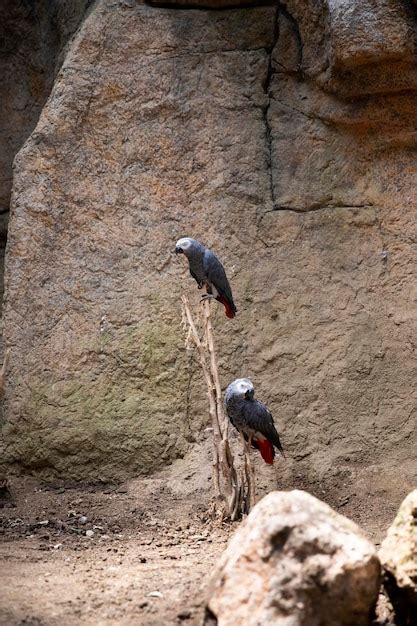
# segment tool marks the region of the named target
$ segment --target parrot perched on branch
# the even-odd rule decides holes
[[[225,306],[226,316],[233,319],[237,311],[233,300],[232,291],[223,266],[214,253],[198,241],[189,237],[185,237],[178,240],[174,251],[178,254],[183,253],[187,257],[191,276],[196,280],[199,290],[205,285],[207,292],[201,299],[213,298],[220,302]]]
[[[254,399],[254,387],[251,381],[245,377],[234,381],[227,388],[225,394],[225,406],[226,412],[232,424],[243,436],[246,442],[258,450],[266,463],[272,465],[275,455],[275,447],[285,459],[285,455],[271,413],[261,401]]]

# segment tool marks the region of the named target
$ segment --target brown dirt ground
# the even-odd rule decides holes
[[[170,624],[197,626],[201,622],[208,576],[235,526],[215,523],[208,518],[209,493],[206,486],[209,480],[209,463],[203,463],[204,472],[198,466],[199,452],[190,460],[184,459],[153,478],[131,480],[122,486],[80,487],[61,484],[43,485],[31,478],[12,479],[14,502],[0,510],[0,626],[101,626],[120,625],[163,626]],[[354,481],[343,472],[322,483],[284,485],[285,488],[304,487],[359,523],[376,543],[380,542],[396,511],[398,505],[410,486],[398,474],[398,480],[382,475],[378,468],[368,467],[354,473]],[[86,531],[94,531],[93,537],[86,536]]]

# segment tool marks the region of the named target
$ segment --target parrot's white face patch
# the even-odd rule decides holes
[[[245,378],[241,378],[243,379],[238,379],[234,381],[233,385],[237,393],[244,395],[247,391],[254,391],[254,387],[252,381],[251,383],[250,379]]]
[[[192,240],[193,239],[185,237],[187,238],[182,238],[178,240],[176,244],[176,248],[180,248],[184,251],[185,251],[191,248],[192,244]]]

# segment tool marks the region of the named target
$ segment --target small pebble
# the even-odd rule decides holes
[[[163,596],[164,595],[160,592],[158,591],[154,591],[149,593],[148,592],[148,597],[158,598],[162,598]]]
[[[86,537],[90,538],[94,537],[94,531],[89,529],[90,530],[87,530],[85,534],[86,534]]]
[[[81,516],[78,518],[78,522],[81,524],[85,524],[87,521],[87,517],[85,516]]]

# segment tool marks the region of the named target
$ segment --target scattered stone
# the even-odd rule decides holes
[[[342,507],[349,503],[350,497],[349,495],[341,498],[340,498],[338,503],[339,507]]]
[[[177,614],[177,618],[182,621],[190,619],[192,615],[191,611],[187,609],[186,609],[184,610],[183,610]]]
[[[116,525],[117,526],[112,526],[111,528],[112,532],[116,533],[120,533],[121,532],[121,528],[120,527]]]
[[[86,524],[88,520],[89,519],[85,516],[83,515],[78,518],[78,522],[81,524]]]
[[[158,591],[154,591],[149,593],[148,592],[148,597],[157,598],[162,598],[163,596],[164,595],[160,592]]]
[[[210,585],[206,626],[210,623],[210,615],[216,618],[219,626],[254,626],[261,623],[270,626],[368,626],[371,612],[375,605],[380,584],[380,566],[374,547],[354,523],[311,495],[301,491],[272,492],[260,501],[236,532],[220,560]]]
[[[89,529],[89,530],[86,531],[85,536],[89,538],[93,538],[95,533],[94,532],[94,531]]]
[[[403,502],[393,523],[389,529],[387,535],[380,548],[379,556],[383,569],[384,586],[392,603],[397,617],[401,625],[414,626],[416,622],[417,610],[417,489],[410,493]]]
[[[381,588],[378,598],[375,610],[375,614],[374,619],[372,622],[372,626],[398,626],[396,623],[394,610],[392,605],[387,596]]]

